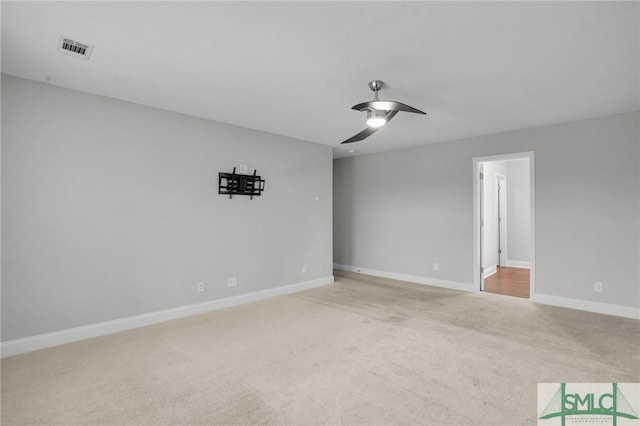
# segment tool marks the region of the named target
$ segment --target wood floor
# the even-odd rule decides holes
[[[529,282],[530,283],[529,269],[524,268],[506,267],[497,267],[497,272],[494,274],[486,278],[484,282],[484,291],[492,293],[524,298],[530,298]]]

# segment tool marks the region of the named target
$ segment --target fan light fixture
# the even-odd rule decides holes
[[[343,144],[357,142],[369,137],[388,122],[392,120],[398,112],[408,112],[425,115],[427,114],[417,109],[396,101],[379,101],[378,92],[385,84],[380,80],[374,80],[369,82],[369,87],[374,93],[374,100],[369,102],[363,102],[352,107],[353,110],[367,112],[367,128],[354,136],[340,143]]]
[[[367,125],[373,128],[377,128],[381,127],[386,124],[387,120],[386,118],[386,114],[380,111],[372,110],[367,111]]]

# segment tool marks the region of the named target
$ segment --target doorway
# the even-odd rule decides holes
[[[533,152],[519,153],[473,158],[474,190],[474,282],[476,290],[534,299],[535,290],[535,202],[534,157]]]

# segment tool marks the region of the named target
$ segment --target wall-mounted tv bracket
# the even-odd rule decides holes
[[[256,170],[250,175],[236,173],[236,167],[234,167],[232,173],[219,172],[219,194],[229,195],[230,199],[231,199],[233,195],[249,195],[251,200],[255,196],[260,196],[265,186],[265,180],[256,174]]]

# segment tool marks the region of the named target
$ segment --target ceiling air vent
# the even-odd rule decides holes
[[[61,36],[60,41],[58,47],[59,52],[83,59],[88,60],[91,54],[94,47],[93,45],[78,42],[67,37]]]

